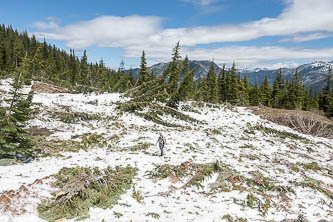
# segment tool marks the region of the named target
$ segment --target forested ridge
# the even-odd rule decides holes
[[[94,91],[111,92],[128,92],[132,95],[144,92],[144,96],[140,96],[140,100],[148,102],[156,99],[166,102],[171,106],[176,107],[179,101],[190,100],[202,101],[212,103],[222,103],[227,102],[233,105],[248,106],[256,106],[261,105],[276,108],[312,110],[323,110],[327,116],[332,117],[333,113],[333,94],[330,84],[332,77],[331,68],[329,72],[326,87],[322,89],[320,93],[314,94],[308,89],[304,87],[297,70],[293,76],[292,80],[283,79],[281,70],[275,81],[273,87],[269,86],[267,78],[260,84],[250,85],[246,76],[242,80],[236,69],[235,63],[230,69],[223,68],[220,73],[215,73],[212,61],[207,77],[194,82],[194,70],[190,70],[188,57],[182,59],[179,52],[180,48],[179,42],[173,50],[171,61],[161,76],[157,78],[154,74],[148,72],[145,52],[142,53],[139,78],[135,78],[131,71],[125,73],[123,61],[117,71],[106,67],[102,59],[97,63],[88,63],[86,49],[80,59],[76,56],[75,51],[71,49],[69,53],[45,42],[38,42],[35,36],[29,36],[27,32],[19,32],[10,26],[1,25],[0,30],[0,72],[2,76],[12,75],[20,72],[26,81],[31,79],[48,82],[80,92]]]

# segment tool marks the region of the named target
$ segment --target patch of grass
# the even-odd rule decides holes
[[[114,214],[116,218],[119,218],[123,216],[123,214],[118,212],[113,211],[113,215]]]
[[[144,142],[146,143],[139,143],[136,145],[135,145],[129,149],[133,152],[136,151],[142,151],[147,149],[151,146],[155,144]]]
[[[94,207],[102,208],[104,209],[113,207],[118,202],[120,195],[130,188],[133,179],[136,174],[137,169],[129,166],[125,167],[117,167],[113,169],[109,167],[103,170],[80,167],[72,168],[63,168],[56,174],[52,176],[55,178],[54,186],[59,189],[59,192],[55,194],[53,198],[42,201],[37,208],[38,213],[41,218],[48,221],[54,221],[61,218],[71,219],[77,217],[85,218],[88,214],[89,208]]]
[[[189,112],[197,113],[198,114],[202,114],[197,110],[192,107],[193,106],[187,105],[183,105],[182,107],[181,105],[181,110]]]
[[[247,149],[255,150],[256,149],[254,145],[250,144],[246,144],[241,146],[238,148],[244,149],[249,148]]]
[[[147,176],[153,179],[164,179],[169,177],[172,178],[177,178],[181,180],[185,178],[189,178],[186,183],[181,187],[185,189],[189,187],[195,186],[199,188],[203,188],[202,182],[207,178],[209,178],[215,173],[219,173],[217,180],[216,178],[216,183],[211,186],[212,189],[219,189],[223,192],[229,192],[231,191],[230,187],[222,186],[223,181],[227,179],[233,175],[232,171],[226,166],[218,162],[212,163],[202,164],[198,164],[187,162],[185,162],[177,166],[164,164],[164,165],[156,166],[154,170],[147,172]]]
[[[133,185],[132,197],[139,203],[141,203],[143,199],[144,199],[139,191],[136,191],[135,185]]]
[[[333,192],[325,188],[321,187],[321,182],[312,178],[308,177],[306,177],[305,176],[304,181],[296,185],[301,185],[303,187],[308,187],[318,191],[322,193],[328,197],[329,198],[333,200]]]
[[[255,126],[250,126],[249,128],[250,132],[252,130],[260,131],[262,132],[266,135],[274,135],[280,137],[281,139],[285,139],[288,138],[292,140],[299,140],[303,142],[304,143],[309,144],[310,142],[311,141],[307,139],[296,134],[284,131],[280,131],[272,128],[265,127],[261,125],[257,125]]]
[[[224,220],[226,220],[228,222],[247,222],[247,219],[245,218],[240,218],[236,217],[235,219],[229,214],[224,215],[221,219]]]
[[[103,118],[98,114],[94,114],[83,112],[70,112],[70,110],[65,109],[66,112],[54,112],[51,114],[52,118],[56,118],[65,123],[74,124],[74,123],[78,123],[81,121],[102,120],[101,119]]]
[[[160,217],[160,215],[156,213],[150,212],[145,215],[148,216],[149,216],[155,219],[159,219]]]
[[[222,135],[221,131],[217,129],[212,129],[211,131],[213,134]]]
[[[190,149],[191,151],[195,151],[197,149],[190,143],[185,143],[184,145]]]
[[[105,139],[103,135],[99,134],[85,134],[83,135],[78,135],[72,136],[72,138],[68,140],[47,140],[45,136],[35,136],[34,139],[35,145],[34,149],[39,156],[44,157],[48,156],[63,157],[62,152],[77,152],[81,150],[85,150],[86,151],[90,148],[102,148],[107,146],[107,139]],[[74,139],[81,139],[81,141],[77,141]]]
[[[306,163],[308,164],[302,163],[297,164],[303,167],[303,168],[307,170],[311,170],[315,171],[315,172],[319,170],[319,171],[323,169],[315,162],[310,162],[312,163]]]

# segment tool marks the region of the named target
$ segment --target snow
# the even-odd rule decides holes
[[[328,162],[332,154],[333,140],[303,135],[288,128],[263,120],[244,107],[231,108],[193,107],[201,113],[181,111],[204,123],[191,123],[178,120],[166,115],[162,119],[188,127],[174,128],[159,125],[130,113],[122,113],[116,109],[117,103],[129,100],[120,94],[51,94],[41,93],[34,96],[33,101],[40,111],[36,118],[30,121],[29,125],[54,130],[47,140],[70,140],[73,136],[91,133],[102,135],[108,142],[108,146],[91,148],[85,151],[63,153],[63,157],[51,157],[39,158],[29,163],[4,167],[0,166],[0,193],[11,190],[17,190],[23,185],[33,184],[36,180],[55,174],[62,168],[79,166],[88,167],[126,166],[130,165],[138,168],[138,174],[133,181],[136,189],[145,199],[139,204],[132,196],[132,188],[122,195],[117,205],[110,209],[89,209],[90,217],[85,221],[157,221],[147,213],[156,213],[160,215],[159,221],[222,221],[222,217],[227,214],[245,218],[249,221],[296,219],[299,214],[303,214],[309,221],[332,218],[332,200],[321,193],[310,188],[296,186],[293,182],[301,182],[305,179],[301,172],[292,171],[287,164],[295,164],[316,162],[325,170],[333,167],[332,161]],[[145,173],[154,169],[156,165],[166,164],[179,165],[186,161],[197,163],[209,163],[219,161],[248,178],[253,178],[252,172],[257,171],[274,180],[280,185],[292,186],[297,195],[290,195],[290,214],[271,206],[266,217],[262,217],[257,210],[235,204],[233,199],[246,200],[248,193],[235,190],[228,192],[220,192],[210,196],[203,195],[202,190],[194,187],[172,191],[168,196],[162,194],[170,190],[170,186],[181,187],[185,181],[172,184],[169,179],[157,180],[150,179]],[[19,221],[42,221],[38,216],[36,208],[41,199],[49,197],[54,188],[49,185],[53,180],[47,177],[43,183],[29,186],[30,192],[22,203],[27,212],[21,215],[5,213],[0,209],[0,222]],[[73,112],[82,112],[101,115],[103,119],[72,124],[67,124],[51,117],[50,113],[56,111],[64,111],[64,106],[69,106]],[[257,131],[250,135],[243,131],[256,124],[271,128],[296,134],[308,139],[309,144],[297,140],[283,139]],[[158,147],[152,145],[145,152],[139,151],[133,152],[128,149],[140,142],[155,144],[160,131],[167,139],[164,157],[160,157]],[[333,192],[333,178],[324,170],[312,172],[306,176],[325,182],[326,188]],[[1,80],[1,89],[8,94],[10,80]],[[204,182],[205,188],[216,179],[217,174]],[[118,135],[121,139],[117,142],[109,140],[114,135]],[[195,147],[194,151],[188,150],[187,143]],[[255,160],[247,159],[248,155],[258,156]],[[219,130],[221,134],[210,133],[214,129]],[[310,153],[306,150],[309,146],[315,151]],[[114,212],[120,213],[124,216],[117,218]],[[305,159],[304,154],[308,155],[312,159]],[[298,148],[293,149],[291,145]]]

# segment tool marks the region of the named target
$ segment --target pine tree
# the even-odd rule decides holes
[[[260,98],[262,105],[266,106],[270,106],[271,104],[271,91],[268,80],[267,76],[266,76],[260,88]]]
[[[82,55],[80,66],[80,72],[81,84],[89,84],[89,67],[87,61],[87,57],[86,50],[84,50],[83,57]]]
[[[145,56],[145,52],[143,51],[142,53],[140,67],[139,75],[139,79],[138,82],[140,86],[142,83],[146,83],[147,82],[149,78],[148,73],[147,65]]]
[[[194,70],[190,70],[189,64],[189,60],[187,56],[186,55],[185,61],[184,59],[182,74],[183,72],[184,77],[180,85],[178,95],[179,93],[179,99],[183,101],[189,99],[194,98],[195,84],[193,80],[194,74]]]
[[[229,99],[231,104],[235,105],[240,104],[240,98],[239,85],[238,76],[236,72],[236,67],[234,62],[233,65],[230,70],[231,83],[227,83],[231,85],[228,88],[228,93],[230,97]],[[228,81],[230,81],[229,79]]]
[[[233,86],[232,88],[233,80],[233,76],[231,70],[230,70],[226,73],[225,82],[225,102],[229,102],[230,103],[232,99],[233,93]]]
[[[207,77],[208,95],[208,102],[213,103],[218,103],[218,90],[216,78],[216,74],[214,66],[214,62],[212,61],[210,65],[209,71]]]
[[[32,148],[33,144],[28,132],[25,128],[26,122],[30,117],[31,112],[30,107],[32,99],[32,93],[30,93],[27,99],[23,99],[23,94],[20,92],[23,82],[21,78],[21,74],[18,75],[12,84],[13,89],[10,93],[12,96],[11,100],[9,100],[10,106],[8,107],[0,107],[0,158],[21,158],[21,160],[25,160],[25,158],[32,155]]]
[[[244,106],[248,106],[249,104],[249,86],[247,78],[247,76],[245,75],[243,80],[240,79],[240,76],[238,76],[239,93],[240,97],[240,101],[239,105]]]
[[[272,107],[275,108],[281,108],[281,102],[282,96],[283,84],[282,69],[280,69],[275,80],[273,85],[272,96]]]
[[[333,91],[331,88],[331,84],[333,77],[331,71],[331,67],[329,67],[328,75],[326,81],[326,85],[324,89],[322,89],[320,94],[319,101],[319,108],[325,112],[325,113],[328,117],[332,117],[333,115]]]
[[[294,75],[293,76],[291,84],[289,93],[290,93],[291,108],[294,109],[301,109],[304,99],[304,89],[303,82],[302,84],[297,68],[296,71]]]
[[[170,64],[170,75],[169,79],[170,91],[172,93],[174,93],[176,90],[177,92],[178,84],[180,69],[180,59],[181,57],[179,52],[180,48],[180,42],[177,42],[177,43],[174,49],[173,50],[172,56],[172,60]]]
[[[218,81],[218,87],[219,101],[221,102],[225,102],[226,100],[226,80],[225,65],[223,65],[223,67],[220,73],[219,72]]]
[[[253,87],[251,87],[250,91],[250,95],[251,95],[249,99],[250,105],[253,106],[259,106],[261,104],[260,91],[259,87],[257,81]]]
[[[13,52],[15,63],[15,68],[19,68],[17,67],[21,64],[20,63],[24,57],[24,47],[23,43],[19,37],[17,36],[14,41],[14,45]]]

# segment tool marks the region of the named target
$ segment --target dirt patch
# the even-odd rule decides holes
[[[68,93],[71,91],[65,88],[64,88],[49,84],[40,82],[35,82],[32,87],[32,91],[34,92],[41,93]]]
[[[319,114],[310,111],[294,110],[277,109],[268,107],[259,107],[255,106],[253,107],[249,107],[250,110],[252,110],[254,114],[259,115],[263,119],[265,119],[275,123],[289,127],[299,132],[306,134],[328,138],[333,138],[333,121]]]
[[[48,187],[52,186],[48,176],[41,179],[37,179],[31,184],[27,185],[23,185],[17,190],[10,190],[0,195],[0,214],[8,214],[16,216],[21,215],[27,213],[32,213],[27,209],[34,209],[36,206],[40,197],[40,191],[44,186]]]
[[[52,134],[53,132],[50,130],[46,128],[41,128],[34,126],[30,128],[29,129],[30,135],[33,136],[48,136]]]

